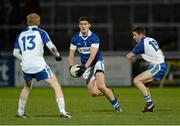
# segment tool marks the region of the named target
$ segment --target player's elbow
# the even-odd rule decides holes
[[[15,48],[13,51],[13,56],[15,56],[15,58],[18,54],[18,52]]]
[[[20,60],[22,60],[22,56],[19,49],[14,49],[13,52],[13,56],[14,56]]]

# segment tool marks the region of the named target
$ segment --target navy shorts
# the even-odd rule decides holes
[[[148,70],[149,71],[150,71],[153,76],[153,79],[158,81],[162,78],[166,71],[167,67],[168,66],[164,63],[160,63],[162,64],[153,65],[149,65]]]
[[[24,80],[29,81],[33,79],[34,78],[38,81],[42,80],[46,80],[46,79],[50,78],[50,77],[52,73],[52,72],[49,66],[47,64],[46,67],[41,71],[37,73],[31,74],[23,72],[24,76]]]

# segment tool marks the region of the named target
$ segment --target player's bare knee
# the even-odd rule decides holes
[[[93,92],[94,93],[90,93],[91,96],[94,97],[98,96],[98,94]]]
[[[55,89],[59,88],[59,84],[57,83],[52,84],[50,85]]]
[[[105,92],[106,88],[105,86],[98,86],[98,88],[101,92]]]
[[[29,92],[31,91],[32,87],[30,86],[25,85],[24,87],[24,91],[25,90]]]
[[[90,96],[95,97],[99,95],[99,91],[97,89],[93,88],[89,88],[88,91],[90,95]]]
[[[26,90],[31,90],[32,88],[32,83],[30,82],[26,82],[26,85],[25,83],[24,88],[28,89]]]
[[[23,87],[28,88],[32,87],[31,86],[30,84],[27,84]]]
[[[134,85],[137,86],[139,82],[140,82],[138,78],[134,78],[133,81]]]
[[[52,79],[48,79],[47,81],[46,79],[46,83],[47,83],[53,88],[55,88],[59,86],[59,83],[56,81]]]
[[[90,93],[89,91],[90,96],[95,97],[99,95],[99,93],[95,91],[91,91]]]

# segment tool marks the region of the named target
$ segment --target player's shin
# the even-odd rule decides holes
[[[29,93],[31,90],[31,88],[26,86],[22,89],[20,96],[18,106],[18,113],[20,114],[24,114],[25,107],[28,97]]]
[[[22,115],[24,114],[24,113],[26,102],[27,101],[20,98],[19,100],[18,107],[18,113]]]
[[[58,105],[59,111],[61,113],[65,113],[65,105],[64,98],[62,97],[56,97],[56,101]]]
[[[70,113],[65,111],[65,104],[64,97],[56,97],[56,99],[58,106],[60,114],[60,117],[63,118],[71,118]]]
[[[108,100],[110,101],[116,112],[121,112],[122,110],[119,103],[118,102],[118,101],[116,97],[114,97],[114,95],[110,89],[106,88],[107,89],[103,92]]]

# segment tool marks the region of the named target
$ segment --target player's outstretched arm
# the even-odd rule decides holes
[[[53,43],[52,42],[48,42],[46,45],[51,52],[56,58],[56,61],[61,61],[62,59],[57,49]]]
[[[20,52],[20,49],[16,49],[16,47],[13,51],[13,55],[21,61],[22,61],[22,56]]]

